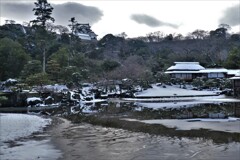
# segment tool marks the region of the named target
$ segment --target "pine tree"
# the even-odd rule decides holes
[[[44,27],[46,26],[46,21],[47,21],[51,20],[50,21],[54,22],[56,20],[52,17],[51,16],[52,12],[54,8],[46,1],[48,0],[38,0],[38,1],[34,3],[36,7],[32,9],[36,12],[35,13],[34,15],[38,17],[34,20],[30,21],[34,25],[36,25]]]

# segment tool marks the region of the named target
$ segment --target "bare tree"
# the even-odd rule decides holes
[[[17,23],[13,20],[5,20],[5,24],[14,24]]]
[[[55,30],[55,25],[53,23],[47,22],[46,23],[46,30],[51,32]]]
[[[160,31],[157,31],[152,33],[154,40],[154,41],[159,42],[162,40],[163,40],[163,39],[165,35],[164,33]]]
[[[183,40],[184,38],[182,34],[178,34],[174,36],[174,40]]]
[[[154,40],[154,35],[151,31],[151,33],[146,34],[147,39],[148,37],[148,42],[153,42]]]
[[[220,28],[224,28],[228,30],[231,30],[231,26],[227,24],[219,24],[218,28],[219,27]]]
[[[55,27],[55,31],[59,33],[59,34],[68,33],[69,31],[70,30],[66,27],[61,25],[56,25]]]
[[[194,31],[191,33],[191,34],[194,40],[195,39],[205,39],[207,37],[208,33],[209,32],[202,30],[198,29]]]
[[[131,56],[126,59],[126,60],[121,63],[121,66],[116,69],[107,75],[113,79],[118,79],[129,78],[135,80],[142,78],[145,74],[148,69],[147,68],[144,64],[144,61],[142,57],[138,56]]]
[[[126,39],[127,35],[125,32],[123,32],[121,33],[116,35],[117,37],[121,37],[125,39]]]

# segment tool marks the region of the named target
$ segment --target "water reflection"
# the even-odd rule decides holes
[[[231,103],[225,103],[227,102],[219,103],[206,103],[184,102],[161,103],[141,102],[117,102],[107,101],[109,102],[97,103],[89,103],[85,104],[83,103],[76,106],[70,107],[69,114],[76,114],[80,113],[93,114],[101,114],[123,116],[138,117],[142,119],[174,119],[195,118],[226,118],[230,116],[240,116],[240,103],[235,102]]]
[[[235,160],[239,158],[239,143],[215,144],[212,140],[208,140],[201,138],[181,138],[173,137],[173,138],[147,134],[139,132],[131,132],[126,130],[110,128],[107,128],[99,126],[93,126],[89,124],[74,124],[61,134],[63,134],[62,138],[67,138],[68,142],[67,144],[71,147],[67,152],[71,159],[81,159],[90,160],[94,159],[105,160],[121,160],[125,159],[130,160],[158,160],[156,159],[173,160],[175,159],[182,160],[190,159],[195,160],[200,159]]]

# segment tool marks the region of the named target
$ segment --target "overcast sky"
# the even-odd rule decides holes
[[[161,31],[166,34],[175,33],[180,33],[184,35],[197,29],[202,29],[208,31],[216,29],[220,23],[224,23],[229,24],[232,28],[231,32],[235,33],[240,31],[240,0],[199,0],[201,1],[179,0],[174,1],[172,0],[157,0],[153,1],[149,0],[123,0],[119,1],[115,0],[96,0],[98,1],[90,0],[77,0],[73,1],[55,0],[47,0],[54,8],[52,16],[55,18],[55,24],[59,24],[67,26],[68,20],[74,16],[79,23],[90,23],[94,32],[99,35],[98,39],[109,33],[116,35],[117,34],[124,32],[130,37],[144,36],[148,33],[157,31]],[[0,0],[1,6],[0,11],[1,21],[1,25],[4,23],[5,19],[10,19],[21,23],[25,21],[27,22],[35,18],[33,10],[35,0]]]

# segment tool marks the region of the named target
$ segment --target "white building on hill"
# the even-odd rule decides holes
[[[88,24],[77,24],[77,28],[76,26],[74,33],[75,31],[75,35],[77,35],[80,39],[85,40],[97,40],[97,34],[96,34],[91,30],[91,26]]]

